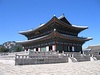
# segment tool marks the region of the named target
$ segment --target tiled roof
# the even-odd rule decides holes
[[[81,40],[86,41],[91,40],[93,38],[91,37],[92,38],[87,38],[74,36],[63,34],[60,33],[56,31],[53,31],[53,32],[47,35],[36,38],[28,40],[22,41],[17,41],[17,43],[26,43],[31,42],[45,38],[50,38],[50,36],[57,37],[62,37],[68,39],[80,40],[81,42]],[[55,34],[57,35],[54,35]]]

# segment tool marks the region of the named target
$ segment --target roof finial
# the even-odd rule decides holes
[[[57,18],[60,19],[61,19],[65,17],[64,13],[59,17]]]
[[[55,13],[54,16],[56,16]]]
[[[64,13],[63,12],[62,16],[65,17]]]

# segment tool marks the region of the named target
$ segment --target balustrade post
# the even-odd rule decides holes
[[[93,58],[93,53],[92,56]]]
[[[74,54],[72,54],[72,59],[74,56]]]

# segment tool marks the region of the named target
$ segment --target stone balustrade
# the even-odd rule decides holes
[[[72,52],[60,53],[54,53],[54,54],[51,52],[52,53],[48,52],[50,53],[46,52],[48,53],[35,53],[32,55],[15,55],[15,65],[22,65],[37,64],[44,64],[59,63],[65,63],[69,62],[69,58],[72,62],[78,62],[87,61],[91,61],[91,56],[93,59],[92,61],[95,60],[93,61],[97,60],[95,59],[100,60],[100,55],[98,54],[99,55],[91,54],[82,54],[77,52],[73,52],[72,54]]]

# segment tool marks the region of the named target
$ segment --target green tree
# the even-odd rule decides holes
[[[2,46],[0,48],[0,52],[9,52],[9,49],[6,48]]]
[[[18,44],[18,45],[15,46],[15,51],[18,52],[22,51],[23,49],[23,47],[22,46]]]

